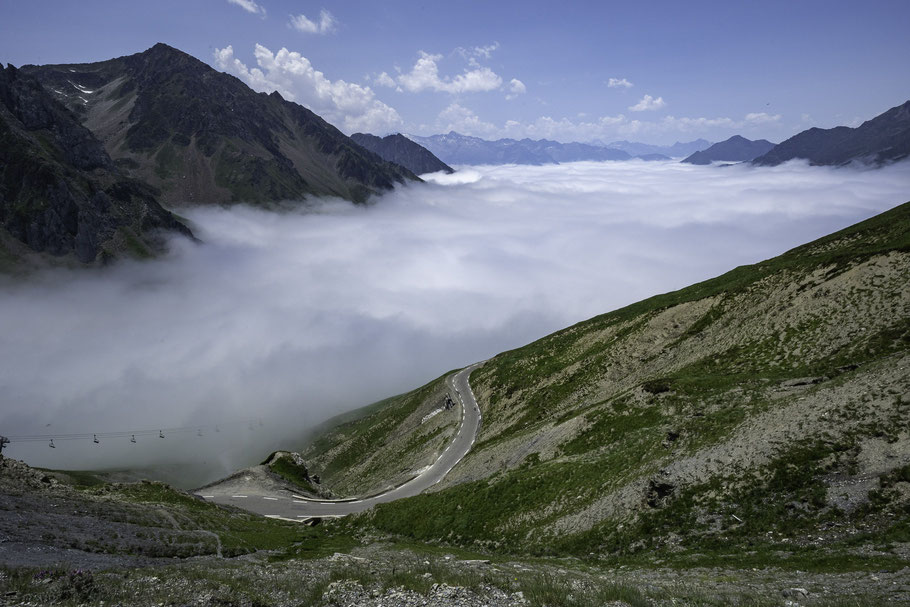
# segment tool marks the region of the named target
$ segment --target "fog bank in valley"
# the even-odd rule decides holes
[[[464,167],[452,176],[429,176],[427,183],[401,188],[361,208],[342,201],[318,201],[281,213],[245,207],[182,210],[205,245],[176,240],[167,258],[147,263],[128,262],[98,271],[50,271],[28,280],[0,284],[0,435],[121,431],[216,424],[261,417],[263,426],[159,438],[59,441],[53,450],[45,442],[9,445],[7,453],[36,465],[60,468],[101,468],[200,461],[211,478],[252,462],[277,447],[297,448],[308,429],[338,413],[416,387],[450,369],[485,358],[591,316],[722,273],[738,265],[759,261],[902,203],[910,190],[910,163],[872,170],[815,168],[793,163],[776,168],[702,167],[669,163],[623,162],[543,166]]]

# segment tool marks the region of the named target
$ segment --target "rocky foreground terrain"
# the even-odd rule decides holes
[[[325,522],[314,527],[266,519],[214,506],[159,483],[103,484],[90,474],[37,471],[13,459],[0,459],[0,605],[164,605],[235,606],[364,605],[377,606],[591,606],[634,607],[673,605],[898,605],[910,602],[910,568],[894,571],[871,568],[833,573],[782,570],[772,567],[742,569],[719,567],[688,568],[609,566],[575,558],[533,559],[400,542],[356,531],[345,525]]]

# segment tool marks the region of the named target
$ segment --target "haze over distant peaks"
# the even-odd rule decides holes
[[[398,133],[381,138],[374,135],[362,133],[354,133],[351,137],[356,143],[377,154],[385,160],[396,163],[419,175],[441,171],[452,174],[454,170],[421,145]]]
[[[678,143],[673,146],[657,146],[625,142],[606,145],[599,143],[559,142],[545,139],[535,140],[527,138],[519,140],[506,138],[492,141],[451,131],[447,134],[424,136],[406,135],[412,140],[426,148],[442,160],[451,164],[516,164],[535,165],[554,164],[563,162],[588,161],[628,160],[634,157],[653,160],[686,155],[680,151],[702,149],[709,146],[711,142],[700,140],[684,144]],[[621,144],[629,149],[622,149]]]
[[[910,157],[910,101],[906,101],[855,128],[840,126],[831,129],[811,128],[784,141],[764,155],[753,160],[753,165],[774,166],[795,158],[807,159],[811,165],[830,165],[837,166],[857,162],[874,165],[880,165],[898,161]]]
[[[415,177],[412,173],[363,149],[327,122],[304,107],[284,100],[278,93],[256,93],[233,76],[218,72],[186,53],[160,43],[143,52],[98,63],[63,65],[23,66],[23,71],[36,77],[51,94],[77,114],[85,126],[95,133],[121,168],[161,189],[161,201],[170,205],[201,203],[264,202],[333,195],[357,202]]]
[[[451,164],[495,165],[500,164],[518,164],[533,165],[554,164],[555,160],[539,150],[527,147],[512,139],[502,139],[495,141],[489,141],[476,137],[464,135],[452,131],[447,134],[435,135],[427,137],[407,135],[407,137],[429,150],[444,162]]]
[[[691,164],[706,165],[716,161],[730,161],[739,162],[752,160],[774,148],[775,144],[763,139],[753,141],[738,135],[734,135],[725,141],[716,143],[704,150],[696,152],[686,158],[682,162]]]
[[[695,152],[706,149],[712,145],[712,142],[701,138],[688,142],[677,142],[669,146],[664,146],[648,144],[623,140],[607,143],[593,142],[601,146],[622,150],[633,156],[641,157],[654,154],[659,154],[673,158],[676,157],[685,157],[690,155]]]

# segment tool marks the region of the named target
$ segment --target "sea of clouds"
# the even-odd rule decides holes
[[[31,464],[59,468],[135,467],[193,461],[205,469],[193,479],[211,479],[256,460],[276,448],[300,448],[308,431],[331,416],[419,386],[449,370],[521,345],[572,323],[772,256],[907,201],[910,163],[875,170],[822,168],[793,163],[773,168],[699,166],[634,161],[543,166],[462,167],[454,175],[435,175],[359,206],[336,200],[309,201],[292,211],[276,212],[247,207],[182,209],[203,245],[176,239],[168,256],[153,262],[125,262],[103,270],[50,271],[28,280],[0,283],[0,435],[126,431],[204,425],[204,435],[106,439],[95,445],[91,440],[10,444],[6,452]],[[254,426],[229,422],[256,418]],[[224,432],[211,432],[213,424],[224,424]]]

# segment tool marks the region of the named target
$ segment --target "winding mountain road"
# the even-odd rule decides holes
[[[235,506],[267,517],[298,521],[302,521],[314,518],[337,517],[364,511],[378,504],[418,495],[443,479],[448,473],[469,451],[473,445],[481,422],[480,411],[468,380],[470,373],[483,363],[476,363],[450,376],[447,381],[456,394],[456,401],[461,405],[462,415],[461,425],[451,443],[433,464],[402,485],[372,496],[340,500],[323,500],[297,495],[290,491],[264,493],[254,485],[240,489],[235,484],[220,490],[218,485],[203,488],[195,493],[208,501]]]

